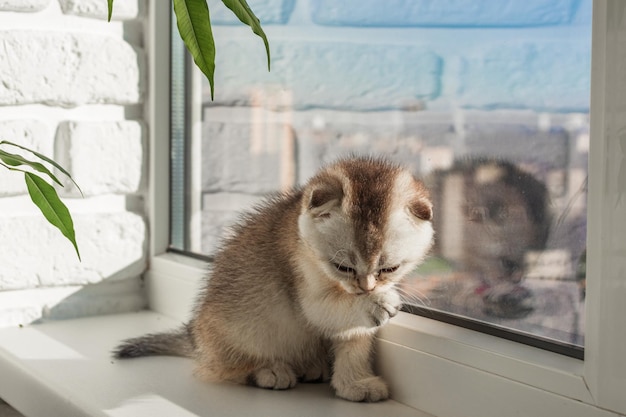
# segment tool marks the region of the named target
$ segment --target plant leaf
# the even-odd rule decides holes
[[[0,159],[7,165],[13,167],[24,165],[29,166],[37,171],[47,175],[55,182],[61,186],[63,185],[56,176],[51,173],[45,166],[40,163],[28,160],[20,155],[6,152],[7,151],[0,150]]]
[[[5,164],[0,162],[0,166],[2,166],[7,169],[13,171],[24,172],[22,173],[30,172],[22,169],[21,169],[9,166]]]
[[[215,47],[214,40],[211,28],[209,11],[206,0],[173,0],[174,12],[176,16],[178,30],[182,39],[193,58],[195,63],[205,75],[209,81],[212,101],[214,96]]]
[[[53,225],[58,228],[61,232],[73,245],[80,261],[80,255],[75,238],[75,233],[71,216],[68,209],[59,198],[55,189],[39,176],[29,172],[25,172],[25,179],[28,191],[33,202],[39,208],[46,219]]]
[[[78,185],[71,176],[68,171],[67,171],[60,165],[53,160],[40,153],[28,148],[12,142],[3,140],[4,141],[0,141],[0,145],[5,144],[13,146],[29,152],[33,154],[44,161],[52,165],[70,179],[82,195],[82,191]],[[63,186],[57,179],[56,182]]]
[[[108,22],[112,21],[111,20],[113,8],[113,0],[107,0],[108,4]]]
[[[238,17],[241,22],[251,27],[252,31],[260,37],[261,37],[265,45],[267,58],[268,72],[270,69],[270,49],[268,40],[260,24],[260,20],[256,16],[250,8],[245,0],[222,0],[225,5]]]

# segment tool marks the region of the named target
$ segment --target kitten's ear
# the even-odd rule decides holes
[[[308,205],[307,208],[315,217],[327,217],[331,209],[340,205],[344,194],[340,180],[333,180],[314,185],[309,195]]]
[[[432,204],[427,200],[421,199],[417,199],[409,204],[408,208],[411,214],[418,218],[422,220],[428,221],[432,220],[433,215]]]

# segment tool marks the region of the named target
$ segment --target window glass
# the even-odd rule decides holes
[[[430,258],[407,279],[404,287],[406,310],[580,356],[584,339],[586,195],[591,34],[591,0],[513,0],[505,8],[490,2],[414,2],[303,0],[248,0],[268,35],[272,52],[271,71],[267,72],[265,53],[261,40],[242,27],[219,2],[209,2],[217,49],[215,101],[211,101],[208,81],[188,70],[186,97],[187,111],[177,117],[188,126],[175,150],[180,190],[176,194],[186,202],[172,228],[173,247],[210,257],[242,210],[247,210],[267,194],[303,184],[319,167],[339,157],[355,154],[382,156],[405,165],[430,186],[435,209],[436,243]]]

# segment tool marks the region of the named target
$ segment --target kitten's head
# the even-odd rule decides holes
[[[304,189],[299,225],[300,237],[328,278],[337,281],[348,293],[361,294],[388,290],[422,261],[431,247],[433,239],[432,216],[432,207],[426,187],[406,170],[381,160],[360,158],[342,160],[326,168],[311,179]]]

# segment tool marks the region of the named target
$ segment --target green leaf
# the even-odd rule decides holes
[[[28,171],[25,175],[25,179],[29,194],[34,204],[39,208],[46,219],[53,225],[58,228],[61,232],[73,245],[80,261],[80,255],[76,241],[72,218],[67,208],[58,197],[55,189],[39,176]]]
[[[55,182],[63,187],[63,184],[59,181],[57,177],[52,174],[45,166],[40,163],[28,160],[20,155],[6,152],[7,151],[0,150],[0,159],[6,164],[12,167],[15,167],[23,165],[29,166],[37,171],[47,175]]]
[[[209,80],[212,101],[214,96],[215,47],[214,40],[211,28],[209,11],[206,0],[173,0],[174,8],[179,32],[182,39],[193,58],[196,64]]]
[[[29,152],[33,154],[44,161],[52,165],[70,179],[82,195],[82,191],[78,185],[73,179],[69,173],[60,165],[53,160],[40,153],[23,146],[16,144],[12,142],[3,140],[4,141],[0,141],[0,145],[5,144],[16,147]],[[53,178],[53,180],[62,186],[64,186],[58,181]]]
[[[225,5],[238,17],[241,22],[251,27],[252,31],[260,37],[261,37],[265,45],[267,58],[268,72],[270,69],[270,53],[269,42],[260,24],[260,20],[255,15],[248,5],[246,0],[222,0]]]
[[[107,0],[108,2],[108,21],[110,22],[111,20],[113,8],[113,0]]]
[[[23,173],[30,172],[22,169],[12,167],[5,164],[1,162],[0,161],[0,166],[4,166],[3,167],[12,171],[23,172]]]

